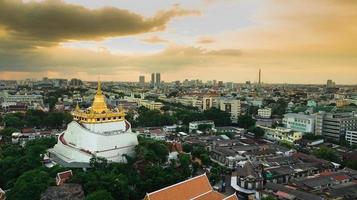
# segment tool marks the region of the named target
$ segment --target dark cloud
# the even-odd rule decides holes
[[[99,39],[108,37],[129,35],[162,30],[166,27],[165,26],[173,17],[194,14],[198,14],[197,11],[181,9],[178,5],[169,10],[159,12],[153,17],[147,18],[127,10],[110,7],[92,10],[79,5],[69,4],[59,0],[51,0],[40,2],[31,2],[25,3],[20,0],[0,0],[0,27],[6,30],[8,34],[21,40],[41,41],[39,45],[52,44],[52,42],[58,42],[72,40],[84,40]]]
[[[81,40],[93,40],[104,39],[108,37],[124,36],[163,30],[168,22],[173,18],[179,16],[199,14],[198,11],[190,10],[185,10],[177,5],[172,7],[171,9],[159,11],[153,17],[147,17],[122,9],[111,7],[107,7],[99,9],[91,9],[78,5],[66,3],[60,0],[55,0],[23,2],[22,0],[0,0],[0,71],[38,71],[51,69],[56,70],[67,66],[73,68],[87,66],[90,71],[97,62],[104,65],[104,67],[122,66],[121,57],[108,54],[104,54],[88,53],[85,51],[88,56],[83,56],[84,52],[78,51],[73,56],[65,52],[73,52],[70,50],[66,51],[61,48],[56,47],[61,42]],[[107,58],[111,61],[106,62]]]

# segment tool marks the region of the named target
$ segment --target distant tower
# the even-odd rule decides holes
[[[156,80],[155,84],[156,82],[156,87],[159,87],[161,83],[161,74],[160,73],[156,73]]]
[[[151,76],[151,86],[154,87],[155,83],[155,73],[152,73]]]
[[[139,75],[139,82],[141,85],[145,84],[145,76],[141,75],[140,77]]]
[[[261,69],[259,69],[259,85],[261,85]]]

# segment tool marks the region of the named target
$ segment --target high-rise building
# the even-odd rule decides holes
[[[83,82],[79,79],[73,78],[72,80],[71,78],[69,85],[73,87],[79,87],[83,85]]]
[[[261,69],[259,69],[259,86],[261,83]]]
[[[327,80],[326,87],[329,88],[333,87],[337,84],[332,80]]]
[[[145,76],[141,75],[140,77],[139,75],[139,82],[141,85],[145,84]]]
[[[155,85],[155,73],[152,73],[151,76],[151,86],[154,87]]]
[[[155,84],[156,87],[159,87],[161,83],[161,74],[160,73],[156,73],[156,77]]]
[[[346,131],[351,130],[357,130],[357,117],[353,114],[355,113],[327,113],[321,112],[316,114],[315,133],[315,135],[321,135],[328,138],[332,139],[336,141],[340,141],[341,139],[345,138]]]

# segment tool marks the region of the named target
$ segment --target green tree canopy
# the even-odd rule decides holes
[[[114,200],[114,199],[108,191],[104,190],[99,190],[97,191],[96,191],[88,195],[85,199],[86,200]]]
[[[256,121],[250,116],[248,115],[241,115],[240,117],[239,115],[238,121],[238,125],[239,127],[247,129],[251,127],[255,126]]]
[[[37,169],[35,170],[27,171],[18,178],[13,188],[7,193],[8,199],[17,200],[36,200],[40,199],[40,195],[46,190],[49,185],[51,181],[51,179],[47,173],[43,171]]]
[[[340,163],[341,162],[339,157],[338,156],[337,152],[333,149],[326,147],[320,147],[320,148],[314,151],[313,154],[319,158],[331,161],[332,162]]]

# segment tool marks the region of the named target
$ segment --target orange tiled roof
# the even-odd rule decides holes
[[[234,194],[228,197],[226,197],[218,192],[214,191],[211,186],[207,177],[206,174],[203,174],[187,180],[159,190],[147,194],[144,199],[147,200],[238,200],[237,196]]]
[[[221,200],[226,197],[218,192],[212,190],[204,194],[194,198],[191,200]]]
[[[145,199],[150,200],[166,200],[171,199],[180,200],[188,200],[194,198],[212,190],[212,188],[206,175],[207,174],[204,174],[187,180],[159,190],[153,192],[146,195]]]
[[[224,200],[238,200],[238,196],[237,198],[236,194],[233,194],[223,199]]]

